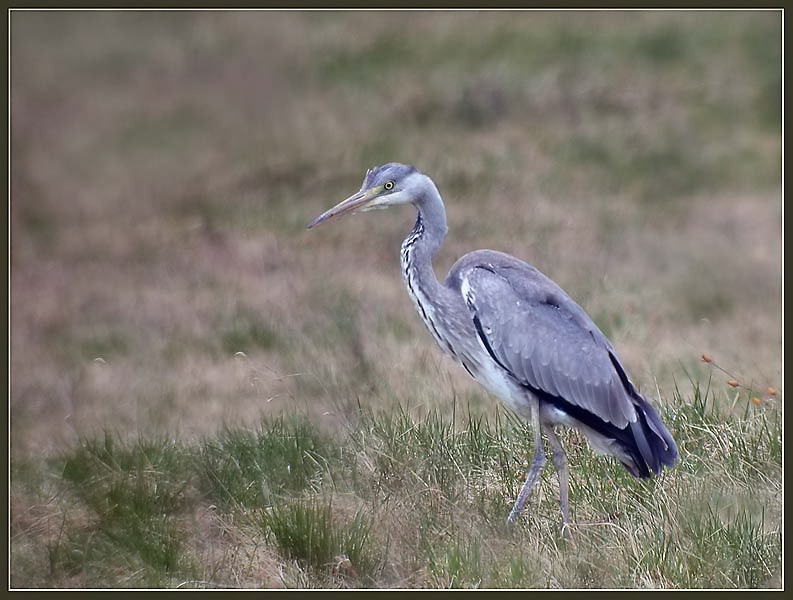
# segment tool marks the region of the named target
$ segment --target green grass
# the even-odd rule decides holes
[[[275,326],[262,317],[255,311],[235,306],[234,314],[228,319],[226,324],[220,328],[219,337],[222,350],[227,354],[233,354],[237,352],[248,352],[282,346]]]
[[[64,515],[58,534],[47,546],[50,577],[62,579],[84,574],[84,584],[89,587],[105,587],[114,580],[119,585],[166,586],[173,572],[188,570],[179,541],[177,516],[186,506],[185,491],[189,484],[186,452],[177,445],[159,440],[141,440],[128,446],[117,445],[109,432],[101,439],[85,440],[75,451],[53,462],[59,470],[57,475],[64,485],[62,492],[74,502],[75,513]]]
[[[300,568],[308,572],[313,587],[322,587],[354,585],[358,587],[377,585],[377,576],[382,568],[386,551],[372,535],[373,520],[363,512],[357,513],[347,521],[339,524],[330,499],[325,505],[314,499],[307,501],[300,500],[276,504],[263,512],[261,524],[265,535],[269,536],[283,558],[296,560]]]
[[[204,444],[201,453],[202,484],[208,495],[218,504],[234,506],[239,505],[249,508],[265,508],[284,495],[298,495],[319,485],[328,468],[328,464],[337,462],[339,450],[330,439],[318,432],[305,420],[278,418],[272,422],[265,424],[259,432],[229,428]]]
[[[230,428],[195,445],[143,439],[121,444],[111,434],[83,440],[78,446],[44,462],[26,462],[13,468],[12,500],[17,509],[46,506],[47,536],[32,536],[35,524],[12,520],[12,572],[14,585],[117,587],[225,587],[233,584],[297,587],[683,587],[778,587],[781,567],[781,419],[778,405],[756,406],[747,397],[734,402],[725,395],[704,392],[696,385],[690,392],[677,394],[662,412],[680,446],[680,463],[649,482],[634,479],[613,462],[596,456],[570,431],[563,436],[571,464],[571,500],[576,528],[570,541],[561,538],[555,474],[546,468],[516,527],[510,528],[504,519],[518,490],[531,449],[527,427],[505,411],[494,421],[461,413],[447,417],[435,410],[417,419],[404,410],[374,412],[363,409],[344,435],[321,433],[308,419],[296,415],[262,422],[257,430]],[[255,546],[268,549],[267,582],[246,574],[245,560],[201,565],[200,549],[210,535],[210,527],[193,516],[211,509]],[[230,534],[213,540],[215,556],[228,557],[236,538]]]

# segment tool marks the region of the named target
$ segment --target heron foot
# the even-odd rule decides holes
[[[561,533],[562,531],[562,536],[566,541],[570,541],[572,538],[572,528],[573,528],[572,524],[568,522],[564,522],[562,526]]]

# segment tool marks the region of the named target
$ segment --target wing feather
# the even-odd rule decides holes
[[[530,265],[516,261],[516,264],[482,264],[473,266],[460,274],[465,280],[466,303],[473,316],[480,324],[479,331],[497,360],[520,382],[562,398],[621,428],[636,420],[634,405],[615,365],[611,344],[584,311],[558,286]]]

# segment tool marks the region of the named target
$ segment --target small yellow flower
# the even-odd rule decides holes
[[[726,383],[732,387],[737,387],[739,386],[739,382],[738,381],[734,379],[731,379],[727,381],[728,382]]]
[[[706,363],[708,363],[712,362],[712,357],[706,354],[702,354],[701,357],[702,361]]]

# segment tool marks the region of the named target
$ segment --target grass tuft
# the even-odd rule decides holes
[[[311,570],[318,577],[340,578],[357,584],[373,582],[381,560],[373,546],[371,533],[372,521],[362,513],[356,513],[350,520],[340,523],[332,505],[332,501],[306,500],[297,500],[275,505],[261,512],[264,533],[272,536],[279,551],[288,559],[295,559],[304,568]]]
[[[318,432],[312,424],[304,418],[292,417],[280,417],[263,424],[258,431],[228,428],[219,433],[217,437],[205,441],[200,452],[201,485],[214,501],[224,506],[234,506],[246,508],[265,508],[281,497],[300,494],[320,487],[322,481],[329,473],[329,465],[337,462],[339,449],[330,438]]]
[[[65,521],[59,536],[48,548],[51,574],[72,575],[82,573],[87,575],[87,585],[100,585],[101,575],[117,568],[129,568],[132,575],[127,585],[164,586],[181,563],[181,535],[173,516],[183,509],[185,489],[190,485],[188,458],[181,446],[162,440],[140,440],[130,447],[116,444],[112,433],[106,432],[102,440],[87,440],[62,460],[62,477],[68,494],[76,496],[82,509],[81,518]]]
[[[390,412],[360,409],[345,434],[321,433],[307,418],[297,415],[266,420],[255,430],[229,427],[193,446],[146,438],[123,442],[108,432],[101,438],[88,438],[43,468],[27,461],[14,462],[13,504],[49,505],[48,534],[39,546],[30,533],[42,525],[19,518],[11,524],[16,548],[11,562],[18,578],[37,565],[47,565],[41,580],[55,586],[68,581],[90,586],[174,586],[202,580],[206,586],[225,587],[263,558],[243,547],[268,549],[273,571],[265,580],[286,587],[774,587],[779,582],[781,547],[781,419],[777,410],[695,385],[689,394],[677,390],[674,401],[660,410],[679,444],[680,463],[652,480],[635,480],[618,463],[596,456],[573,430],[561,433],[570,463],[570,493],[575,525],[571,542],[561,538],[557,481],[552,469],[546,467],[516,526],[510,528],[504,520],[526,470],[532,437],[527,425],[503,409],[492,419],[431,410],[419,418],[401,406]],[[217,568],[200,568],[197,549],[206,544],[223,548]],[[223,523],[219,534],[208,524]],[[51,490],[37,500],[37,489]],[[215,514],[211,521],[193,515]]]

